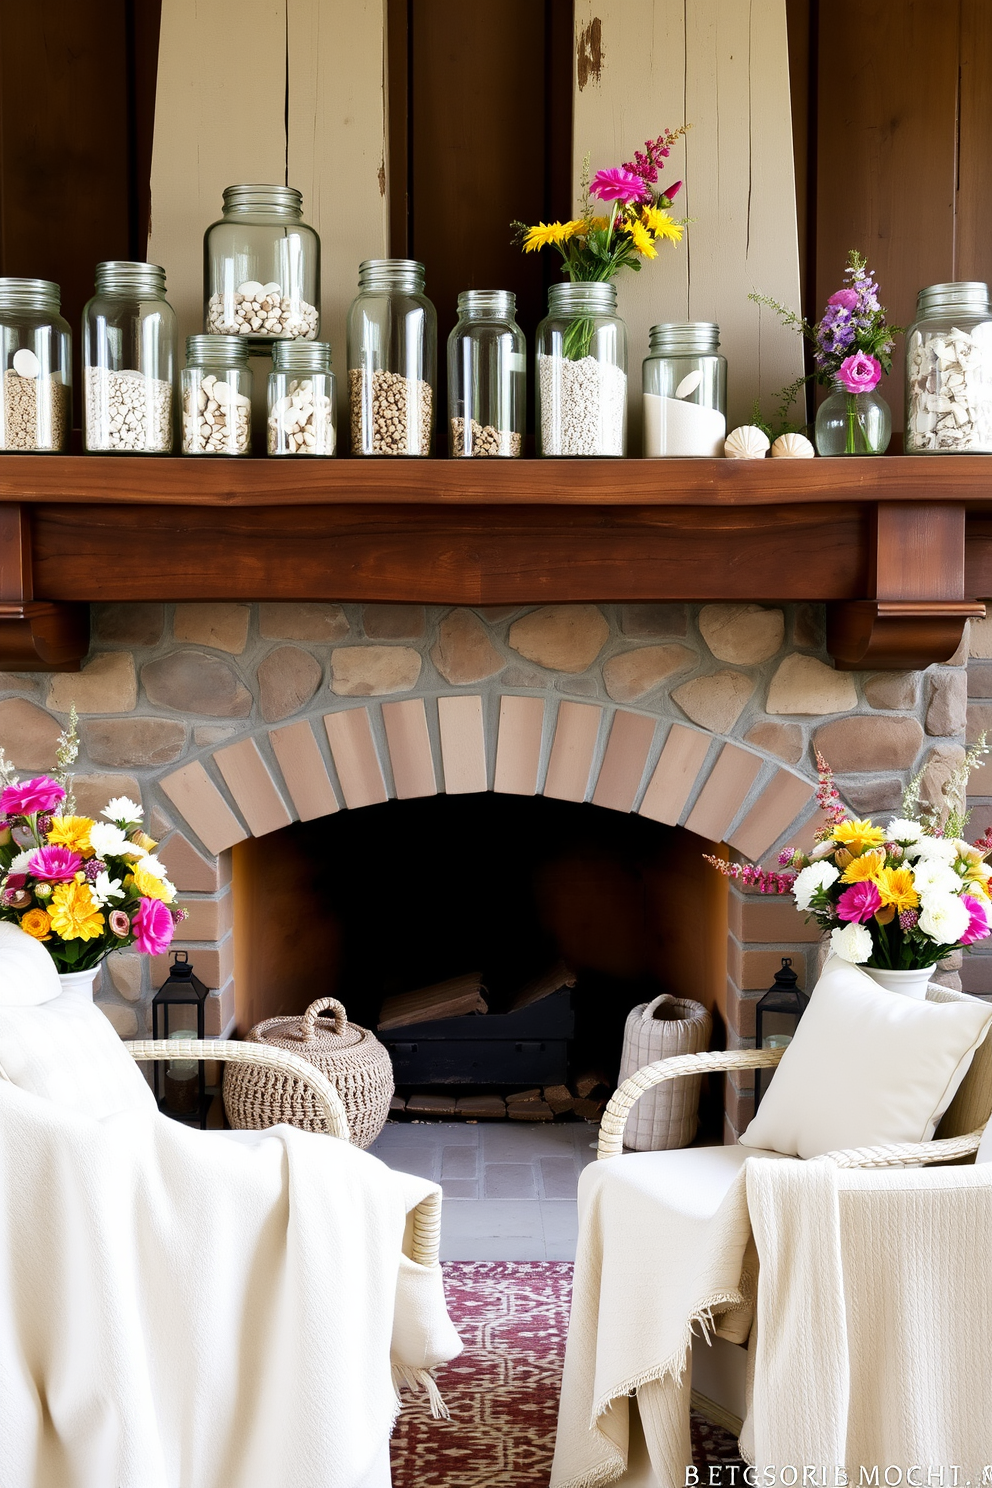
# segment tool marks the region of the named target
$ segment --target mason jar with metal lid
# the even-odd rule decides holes
[[[471,290],[458,294],[458,320],[448,339],[448,390],[450,453],[457,457],[514,457],[522,454],[526,417],[526,340],[515,320],[516,297],[512,292]]]
[[[431,450],[435,398],[437,329],[435,308],[424,292],[425,276],[423,264],[407,259],[366,260],[359,267],[359,292],[349,310],[347,348],[352,454],[367,456],[428,456]]]
[[[60,290],[57,284],[42,279],[0,277],[0,333],[2,349],[3,396],[0,400],[0,449],[10,452],[63,452],[67,447],[71,424],[71,331],[60,313]]]
[[[726,428],[727,362],[719,352],[719,326],[711,322],[661,323],[650,329],[649,354],[643,364],[644,453],[646,457],[722,457]]]
[[[554,283],[549,290],[548,316],[539,324],[536,336],[536,419],[540,454],[547,456],[623,456],[626,447],[627,327],[617,313],[617,288],[609,281]]]
[[[987,283],[966,280],[934,285],[919,291],[916,320],[907,333],[906,402],[904,449],[906,453],[967,453],[992,452],[992,306]]]
[[[268,381],[267,449],[271,456],[334,456],[336,448],[335,380],[331,362],[331,348],[328,343],[282,340],[273,345],[273,368]]]
[[[89,452],[170,453],[173,446],[173,394],[176,341],[176,317],[165,296],[165,273],[161,267],[143,262],[109,261],[97,264],[95,293],[83,311],[84,445]]]
[[[223,217],[208,228],[204,238],[204,327],[206,332],[244,336],[255,351],[265,352],[277,339],[316,339],[320,330],[320,247],[317,232],[302,220],[303,195],[294,188],[277,185],[252,184],[228,186],[223,193]]]
[[[185,455],[248,455],[251,451],[251,404],[252,374],[249,364],[249,348],[245,339],[237,336],[201,334],[189,336],[186,341],[187,364],[181,374],[182,450]]]

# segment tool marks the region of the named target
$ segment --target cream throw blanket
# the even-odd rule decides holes
[[[435,1186],[391,1171],[376,1159],[340,1141],[283,1126],[259,1133],[193,1132],[151,1110],[92,1121],[0,1081],[0,1483],[13,1488],[389,1488],[388,1437],[398,1404],[392,1372],[413,1379],[462,1348],[445,1310],[439,1267],[428,1270],[400,1257],[408,1214]]]

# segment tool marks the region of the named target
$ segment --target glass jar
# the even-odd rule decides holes
[[[363,261],[359,270],[359,293],[349,309],[347,346],[352,454],[358,455],[429,456],[433,426],[436,374],[436,313],[433,305],[424,293],[424,266],[408,258]]]
[[[458,320],[448,339],[448,389],[450,454],[457,457],[521,456],[526,422],[526,340],[515,320],[516,296],[511,292],[469,290],[458,295]]]
[[[249,365],[249,347],[245,340],[237,336],[205,335],[188,336],[186,343],[187,364],[181,374],[182,449],[185,455],[249,455],[251,450],[251,405],[252,375]]]
[[[320,251],[318,234],[302,220],[302,194],[294,188],[272,185],[237,185],[224,188],[222,218],[207,229],[204,239],[204,330],[209,333],[243,335],[256,350],[264,351],[279,338],[315,340],[319,333]]]
[[[97,264],[95,294],[83,311],[84,447],[90,452],[170,453],[173,445],[173,392],[176,333],[176,317],[165,297],[165,273],[161,267],[141,262],[113,261]]]
[[[719,326],[708,322],[684,323],[663,323],[652,327],[649,336],[649,355],[643,363],[644,456],[649,457],[722,457],[726,430],[727,361],[719,352]]]
[[[539,324],[536,340],[536,420],[540,454],[547,456],[623,456],[626,444],[627,329],[616,313],[617,287],[611,282],[567,282],[550,286],[548,316]]]
[[[325,342],[281,341],[273,346],[273,367],[268,383],[267,449],[271,456],[333,456],[336,448],[335,380],[331,365],[331,346]]]
[[[904,447],[905,453],[955,453],[992,452],[992,311],[987,284],[980,282],[955,282],[934,285],[919,291],[916,321],[907,333],[906,404]]]
[[[837,377],[833,390],[817,410],[815,422],[815,441],[817,452],[822,456],[863,455],[882,455],[891,439],[891,409],[877,388],[869,392],[851,393]]]
[[[66,450],[71,424],[71,331],[60,313],[60,290],[57,284],[41,279],[0,277],[0,334],[2,338],[3,397],[0,401],[0,449],[11,452],[60,452]]]

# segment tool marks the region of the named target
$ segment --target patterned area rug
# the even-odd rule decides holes
[[[448,1309],[465,1345],[464,1354],[439,1371],[439,1384],[451,1414],[451,1421],[434,1421],[426,1408],[407,1399],[392,1440],[393,1488],[547,1488],[552,1459],[573,1272],[571,1263],[458,1262],[443,1265]],[[693,1457],[697,1466],[740,1461],[735,1438],[693,1414]]]

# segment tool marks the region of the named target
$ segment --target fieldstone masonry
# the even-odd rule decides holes
[[[231,846],[289,823],[389,799],[480,790],[551,796],[639,814],[728,844],[741,857],[772,862],[781,845],[809,841],[815,826],[813,745],[831,760],[844,798],[862,814],[894,808],[911,773],[925,766],[925,793],[932,800],[963,757],[964,734],[992,728],[992,620],[972,624],[970,640],[949,663],[921,674],[837,673],[825,651],[822,606],[740,604],[438,608],[265,602],[94,605],[92,650],[79,674],[0,675],[0,743],[18,768],[35,771],[51,767],[56,737],[73,702],[79,711],[81,748],[76,789],[81,809],[95,811],[114,793],[138,796],[189,914],[182,941],[211,993],[209,1032],[228,1031],[234,1012]],[[817,935],[790,906],[731,886],[728,956],[728,1041],[736,1047],[754,1039],[753,1004],[770,983],[783,953],[792,956],[804,984],[814,975]],[[151,993],[166,975],[166,962],[119,954],[107,962],[97,998],[122,1037],[147,1032]],[[967,990],[992,995],[992,953],[967,957],[959,975]],[[754,1099],[750,1080],[728,1083],[728,1124],[735,1133],[746,1123]],[[992,822],[992,763],[974,778],[975,827]],[[957,967],[941,973],[957,984]]]

